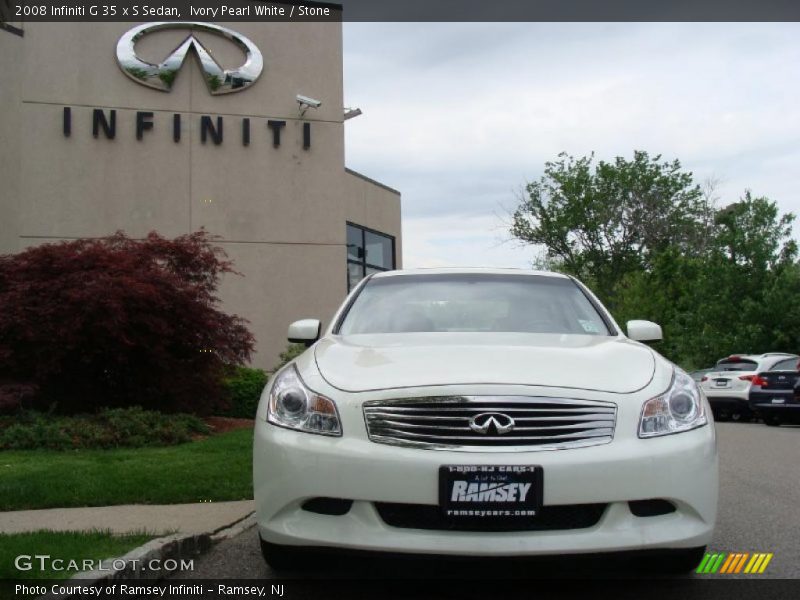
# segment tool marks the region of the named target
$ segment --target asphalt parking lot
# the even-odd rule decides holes
[[[764,575],[716,575],[721,578],[800,578],[800,444],[800,427],[768,427],[762,424],[718,423],[717,427],[721,470],[719,516],[714,541],[708,550],[724,552],[772,552],[774,556]],[[219,544],[206,555],[195,560],[195,571],[180,574],[175,578],[273,578],[277,576],[262,560],[255,530],[250,529],[238,536]],[[460,571],[475,574],[476,562],[445,564],[441,561],[366,561],[359,559],[336,562],[335,575],[340,577],[413,576],[458,575]],[[498,574],[525,574],[526,564],[517,564],[509,571],[497,571],[497,561],[492,560],[492,570],[478,570]],[[548,562],[546,572],[569,576],[571,567],[565,569]],[[714,576],[690,574],[686,577],[707,578]],[[597,573],[608,574],[605,566]]]

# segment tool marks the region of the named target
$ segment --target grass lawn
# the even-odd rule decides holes
[[[0,534],[0,579],[23,578],[27,579],[68,578],[81,569],[67,569],[69,560],[91,559],[95,560],[115,558],[122,555],[154,538],[151,534],[126,534],[118,535],[103,531],[83,532],[66,532],[38,531],[34,532],[13,534]],[[49,555],[51,559],[64,559],[63,564],[56,563],[57,567],[65,569],[55,571],[48,560],[45,564],[45,570],[40,570],[41,564],[33,557],[30,570],[20,571],[15,568],[15,559],[19,556]]]
[[[167,447],[130,449],[52,451],[42,450],[20,451],[0,451],[0,511],[62,507],[93,506],[128,504],[161,504],[252,499],[252,429],[246,428],[217,435],[198,441]]]

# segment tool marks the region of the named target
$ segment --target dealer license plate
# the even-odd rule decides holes
[[[774,404],[783,404],[785,403],[785,399],[783,398],[772,398],[771,403]]]
[[[541,507],[543,495],[543,470],[541,466],[519,465],[446,465],[440,467],[439,479],[440,506],[446,518],[496,518],[531,517],[536,515]]]

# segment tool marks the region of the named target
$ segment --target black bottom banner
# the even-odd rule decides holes
[[[484,578],[454,579],[317,579],[187,580],[183,581],[143,580],[108,581],[100,583],[82,582],[78,580],[0,580],[0,599],[70,599],[147,600],[160,598],[173,600],[202,600],[242,598],[265,598],[276,600],[325,599],[379,599],[410,598],[478,599],[555,598],[635,598],[645,600],[660,598],[695,598],[729,600],[779,599],[800,598],[800,580],[754,579],[743,580],[727,579],[564,579],[517,579],[507,580],[489,579],[485,573]]]

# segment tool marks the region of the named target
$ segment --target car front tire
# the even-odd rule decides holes
[[[781,425],[781,421],[777,417],[769,415],[770,416],[763,416],[763,420],[764,422],[767,426],[776,427]]]

